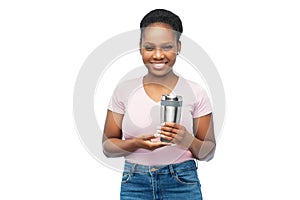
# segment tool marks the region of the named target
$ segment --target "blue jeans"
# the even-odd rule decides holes
[[[178,164],[174,164],[162,166],[148,166],[131,163],[125,161],[124,171],[123,173],[121,186],[120,199],[123,200],[192,200],[202,200],[201,186],[198,177],[197,170],[197,166],[194,160],[190,160]]]

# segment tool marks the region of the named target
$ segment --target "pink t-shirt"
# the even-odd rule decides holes
[[[142,134],[154,134],[160,125],[160,102],[156,102],[149,97],[146,93],[143,86],[143,77],[123,82],[117,86],[109,103],[108,109],[114,112],[124,115],[122,123],[122,127],[123,139],[128,139],[136,137]],[[179,77],[178,81],[171,94],[183,96],[182,114],[180,124],[186,127],[189,133],[193,134],[193,118],[197,118],[208,114],[212,112],[212,108],[206,92],[199,84],[185,79],[183,77]],[[162,165],[173,164],[193,159],[192,153],[187,149],[177,146],[166,146],[152,151],[144,149],[139,149],[124,158],[129,162],[146,165]]]

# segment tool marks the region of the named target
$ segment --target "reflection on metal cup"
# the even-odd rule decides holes
[[[168,95],[162,95],[161,100],[161,108],[160,112],[161,116],[161,123],[165,122],[169,122],[180,123],[181,116],[182,100],[182,96]],[[162,138],[161,137],[161,141],[166,142],[171,142]]]

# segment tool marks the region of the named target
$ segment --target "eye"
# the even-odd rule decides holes
[[[154,49],[154,47],[152,46],[144,46],[144,49],[147,51],[153,51]]]
[[[162,49],[166,51],[170,50],[174,47],[171,45],[165,45],[167,46],[163,46]]]

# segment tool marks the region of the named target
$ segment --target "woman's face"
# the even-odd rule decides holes
[[[154,23],[146,27],[142,36],[140,47],[140,51],[144,63],[148,69],[148,72],[156,76],[164,76],[171,72],[174,64],[175,64],[177,52],[179,52],[181,47],[181,43],[176,41],[176,31],[172,30],[170,26],[166,24],[160,23]]]

